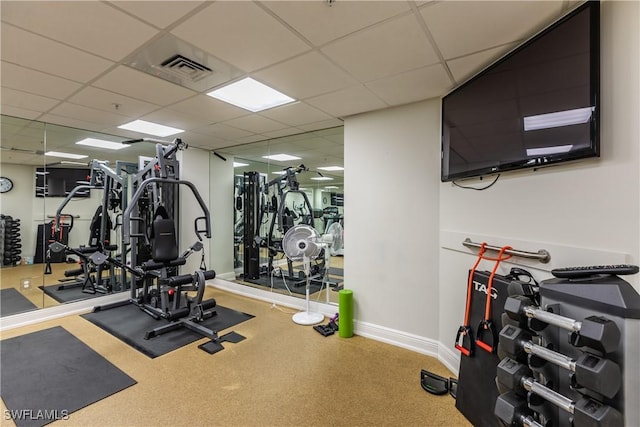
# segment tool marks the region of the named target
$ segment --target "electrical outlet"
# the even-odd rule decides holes
[[[30,289],[31,285],[31,279],[21,279],[21,288],[24,289]]]

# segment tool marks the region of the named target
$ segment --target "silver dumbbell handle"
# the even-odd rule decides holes
[[[527,417],[522,417],[520,421],[521,421],[522,425],[528,427],[543,427],[542,424],[541,424],[537,422],[530,416],[525,416]]]
[[[535,355],[555,365],[575,373],[576,362],[571,358],[567,356],[549,349],[545,347],[535,344],[529,341],[529,342],[524,343],[523,348],[525,352]]]
[[[527,390],[539,396],[567,412],[573,414],[575,406],[574,402],[570,399],[554,391],[535,381],[533,378],[526,377],[522,379],[522,386]]]
[[[541,321],[572,332],[579,332],[582,326],[582,322],[546,311],[533,306],[529,306],[524,308],[525,315],[530,318],[534,318]]]

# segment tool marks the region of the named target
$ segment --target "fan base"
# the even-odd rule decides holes
[[[312,325],[317,324],[324,321],[324,316],[320,313],[304,312],[300,312],[293,315],[292,319],[294,323],[302,325]]]

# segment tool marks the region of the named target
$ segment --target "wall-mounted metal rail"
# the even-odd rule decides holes
[[[547,250],[541,249],[536,252],[523,251],[512,249],[508,249],[504,251],[504,253],[510,255],[530,259],[534,259],[538,260],[542,263],[548,263],[551,258],[550,254]],[[465,246],[471,248],[480,248],[483,244],[474,242],[469,238],[467,238],[461,243]],[[485,249],[498,252],[501,248],[493,245],[485,244]]]

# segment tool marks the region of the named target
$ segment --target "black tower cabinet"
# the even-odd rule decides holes
[[[244,210],[243,219],[244,223],[243,248],[243,279],[258,279],[260,276],[260,246],[255,238],[258,232],[260,213],[260,202],[261,198],[260,187],[260,174],[257,172],[244,172],[243,208]]]

